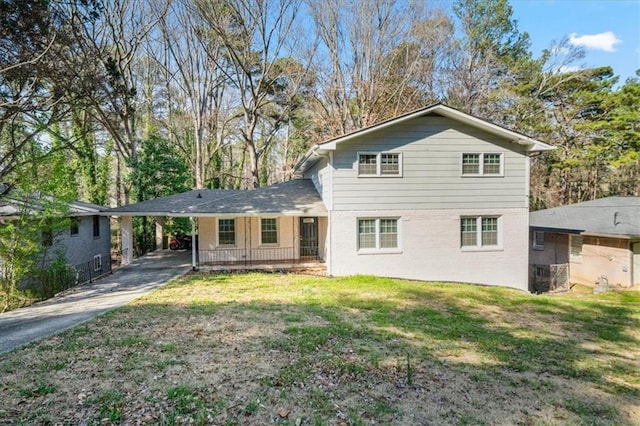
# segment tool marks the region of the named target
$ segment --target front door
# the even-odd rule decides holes
[[[300,231],[300,257],[318,257],[318,217],[300,217],[299,225]]]

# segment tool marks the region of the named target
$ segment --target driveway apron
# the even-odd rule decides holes
[[[131,301],[166,283],[173,278],[185,274],[191,267],[191,252],[156,251],[137,259],[129,265],[117,269],[113,273],[95,281],[66,291],[60,296],[20,309],[0,315],[0,354],[44,338],[80,324]]]

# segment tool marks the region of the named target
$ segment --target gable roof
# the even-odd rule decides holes
[[[640,197],[608,197],[600,199],[565,206],[542,210],[530,213],[530,227],[535,230],[555,230],[559,232],[582,232],[586,234],[632,238],[640,237]]]
[[[158,216],[190,217],[195,216],[251,216],[275,214],[282,215],[294,215],[327,216],[327,210],[311,180],[307,179],[297,179],[253,190],[213,190],[207,189],[195,190],[120,207],[105,210],[103,214],[108,215]]]
[[[528,152],[539,152],[554,149],[552,146],[531,137],[495,124],[439,103],[413,111],[331,139],[316,145],[310,149],[295,167],[295,170],[301,169],[303,171],[317,161],[318,157],[336,149],[338,145],[349,140],[393,126],[418,117],[433,115],[439,115],[487,132],[511,141],[526,148]]]
[[[37,193],[31,195],[27,197],[20,196],[13,193],[9,193],[0,200],[0,218],[7,219],[15,219],[19,217],[25,209],[29,212],[41,211],[45,208],[43,200],[52,201],[52,197]],[[77,201],[68,202],[68,217],[76,217],[96,215],[107,208],[96,204]]]

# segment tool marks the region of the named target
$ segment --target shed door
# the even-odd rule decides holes
[[[318,219],[315,217],[300,217],[300,257],[318,257]]]

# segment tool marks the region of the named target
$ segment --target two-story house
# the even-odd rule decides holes
[[[310,149],[296,168],[303,178],[252,191],[198,190],[110,210],[108,214],[123,215],[123,231],[129,232],[130,215],[192,217],[199,236],[198,252],[194,254],[194,265],[296,260],[314,258],[324,261],[329,275],[369,274],[410,279],[454,281],[507,286],[528,290],[529,155],[552,148],[542,142],[442,105],[437,104],[322,143]]]
[[[439,104],[389,120],[318,145],[309,151],[299,167],[305,177],[312,179],[328,209],[327,258],[328,271],[330,275],[368,274],[424,280],[439,280],[510,286],[527,290],[528,271],[529,154],[552,148],[539,141]]]

